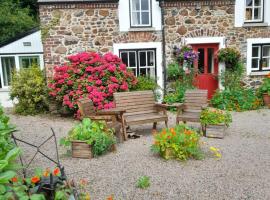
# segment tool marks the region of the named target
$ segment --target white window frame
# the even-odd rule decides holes
[[[262,56],[261,55],[263,61],[263,59],[269,59],[270,60],[270,55],[269,56],[263,56],[263,49],[264,47],[269,47],[270,48],[270,44],[264,45],[262,46],[262,50],[261,51],[262,51]],[[270,64],[269,65],[267,68],[263,68],[263,65],[262,68],[263,70],[270,70]],[[270,63],[270,62],[269,62]]]
[[[139,61],[139,67],[138,65],[139,70],[139,74],[140,74],[140,70],[142,69],[146,69],[146,76],[150,76],[149,75],[147,71],[147,69],[154,69],[155,71],[155,77],[151,77],[154,78],[156,78],[156,67],[155,62],[156,58],[155,55],[156,57],[155,53],[156,54],[154,50],[138,50],[138,54],[139,56],[141,52],[145,52],[146,56],[146,64],[145,66],[141,66],[140,59],[138,59]],[[147,62],[148,60],[148,54],[146,53],[151,52],[152,52],[154,57],[153,60],[153,66],[148,66]]]
[[[137,55],[136,51],[128,50],[124,51],[124,50],[120,52],[120,57],[122,60],[122,53],[127,53],[128,65],[126,66],[130,69],[135,69],[135,75],[137,78],[137,65],[138,67],[137,60]],[[131,53],[135,53],[135,62],[136,66],[134,66],[130,67],[130,63],[129,54]]]
[[[245,12],[244,19],[246,20],[243,20],[247,23],[252,22],[263,22],[264,18],[264,0],[259,0],[261,1],[261,5],[259,6],[255,6],[255,0],[252,0],[252,6],[247,6],[246,3],[247,0],[245,0]],[[257,8],[261,8],[261,14],[260,19],[254,19],[254,12],[255,14],[254,10]],[[247,20],[246,17],[247,8],[248,9],[252,9],[252,18],[251,20]]]
[[[251,68],[252,72],[254,70],[259,70],[260,66],[260,59],[261,55],[260,57],[261,53],[261,46],[259,45],[252,45],[252,51],[253,53],[253,48],[258,48],[258,57],[254,57],[252,53],[251,62]],[[258,61],[257,68],[252,68],[252,63],[253,59],[257,59]]]
[[[139,0],[140,4],[140,9],[138,10],[133,10],[132,1],[135,1],[133,0],[129,0],[130,6],[130,26],[133,27],[152,27],[152,0],[147,0],[148,2],[148,10],[142,10],[141,5],[141,1],[143,0]],[[142,24],[142,13],[145,12],[149,12],[149,24]],[[140,23],[136,24],[135,22],[134,24],[133,13],[140,13]]]
[[[37,58],[38,60],[37,64],[36,62],[37,66],[39,66],[41,61],[40,59],[40,56],[36,55],[27,56],[21,55],[19,57],[19,62],[20,68],[24,68],[22,66],[22,60],[20,59],[27,58],[29,59],[33,58]],[[30,66],[32,65],[31,63]]]

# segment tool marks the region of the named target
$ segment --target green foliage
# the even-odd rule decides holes
[[[9,39],[14,37],[19,34],[23,33],[34,27],[38,26],[37,19],[36,21],[37,18],[31,14],[31,10],[27,7],[26,8],[27,4],[19,1],[7,0],[1,0],[0,7],[0,42],[2,42]]]
[[[234,69],[234,68],[237,64],[238,63],[239,63],[241,56],[240,52],[237,49],[233,48],[223,48],[219,50],[218,54],[218,58],[220,62],[225,62],[227,70],[228,69]]]
[[[44,112],[48,109],[47,91],[47,87],[44,75],[42,71],[41,71],[39,67],[34,66],[26,69],[20,69],[20,71],[15,71],[13,74],[11,84],[10,92],[10,96],[13,101],[15,99],[19,101],[15,106],[15,112],[19,114],[26,115],[33,115]]]
[[[181,67],[180,69],[178,62],[173,62],[169,64],[167,70],[167,75],[169,80],[174,80],[174,81],[179,79],[179,77],[183,76],[184,71]]]
[[[211,108],[207,108],[203,110],[200,115],[200,120],[201,124],[206,125],[212,125],[225,124],[227,127],[232,121],[232,117],[230,113],[226,111],[218,110],[220,109]]]
[[[163,101],[168,104],[179,103],[180,103],[184,102],[184,98],[185,92],[187,88],[186,86],[182,85],[178,82],[176,82],[175,91],[175,92],[168,93],[167,96],[166,94]]]
[[[140,91],[149,90],[153,90],[153,91],[158,88],[158,83],[157,85],[156,80],[150,77],[143,76],[139,76],[137,77],[138,83],[134,86],[132,87],[132,91]]]
[[[254,110],[260,108],[262,104],[262,100],[258,97],[252,89],[248,89],[241,88],[237,89],[231,90],[226,89],[222,91],[217,91],[211,100],[211,102],[212,106],[219,109],[232,111],[236,111],[241,112],[239,111]]]
[[[145,189],[149,187],[150,185],[150,177],[146,176],[141,176],[137,181],[136,185],[138,188]]]
[[[113,130],[107,128],[104,122],[92,121],[88,118],[84,118],[81,123],[77,124],[70,132],[69,130],[68,136],[61,139],[60,144],[66,146],[70,146],[72,141],[77,140],[81,141],[85,141],[87,144],[92,145],[92,149],[94,156],[102,155],[110,149],[112,145],[116,143],[116,140],[113,134]]]
[[[263,82],[259,89],[259,91],[262,95],[264,93],[268,93],[269,96],[270,94],[270,73],[269,73],[266,78],[263,79]]]
[[[164,129],[159,133],[154,136],[155,141],[151,148],[153,152],[159,153],[163,158],[167,159],[174,158],[182,161],[185,160],[192,158],[197,159],[201,159],[203,156],[202,152],[200,149],[199,141],[200,139],[200,135],[193,129],[183,124],[179,125],[178,124],[175,128],[165,129]]]

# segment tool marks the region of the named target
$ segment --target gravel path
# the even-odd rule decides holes
[[[66,150],[60,147],[61,162],[65,166],[67,174],[76,180],[83,178],[89,180],[89,190],[93,200],[103,200],[109,195],[114,194],[115,199],[128,200],[175,200],[196,199],[200,200],[209,199],[217,200],[222,199],[246,199],[263,200],[270,199],[270,116],[270,110],[261,110],[242,113],[233,113],[233,124],[228,130],[225,139],[212,139],[202,138],[206,143],[205,150],[210,146],[214,146],[220,149],[222,153],[222,160],[217,160],[209,155],[203,160],[199,161],[193,160],[183,163],[176,161],[166,161],[154,155],[150,151],[150,146],[152,142],[151,129],[151,125],[132,128],[144,136],[139,139],[131,140],[119,145],[116,153],[110,153],[101,157],[89,160],[79,159],[73,159],[65,155]],[[10,114],[11,122],[17,125],[20,131],[16,133],[17,137],[23,138],[28,141],[39,145],[50,133],[50,127],[53,127],[57,133],[58,140],[65,135],[75,122],[73,120],[47,116],[28,117],[23,117]],[[151,186],[145,190],[139,189],[135,187],[136,181],[139,177],[144,175],[149,176],[151,180]],[[46,167],[54,165],[38,156],[33,165]],[[55,149],[52,141],[42,149],[54,158],[55,155]],[[21,145],[24,150],[24,157],[29,160],[32,153],[31,148]],[[170,124],[175,121],[173,116],[170,116]]]

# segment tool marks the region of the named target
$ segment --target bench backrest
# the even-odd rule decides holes
[[[82,117],[87,116],[92,116],[96,115],[96,114],[93,103],[89,98],[85,97],[86,98],[79,99],[78,102],[79,111],[80,111]]]
[[[189,110],[196,111],[201,111],[202,107],[202,106],[206,106],[208,101],[207,96],[208,96],[208,92],[207,90],[203,90],[195,89],[193,90],[187,90],[185,94],[185,98],[184,105],[185,105],[184,110],[187,111],[191,111]]]
[[[116,108],[121,108],[125,109],[127,114],[136,113],[151,113],[156,112],[155,105],[155,97],[153,91],[136,91],[132,92],[123,92],[115,93],[113,94],[115,105],[116,103]]]

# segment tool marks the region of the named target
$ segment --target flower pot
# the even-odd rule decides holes
[[[223,139],[224,138],[227,127],[225,124],[219,124],[217,125],[206,125],[204,131],[204,136],[207,137],[212,138],[216,138]]]
[[[263,98],[265,106],[266,106],[270,107],[270,96],[266,93],[264,93],[263,96]]]
[[[175,157],[174,152],[172,148],[166,148],[165,151],[162,152],[161,155],[164,159],[168,160],[169,159],[174,159]]]
[[[75,158],[80,158],[89,159],[93,158],[92,149],[91,145],[90,145],[83,141],[72,141],[72,157]]]

